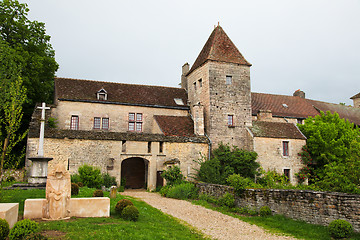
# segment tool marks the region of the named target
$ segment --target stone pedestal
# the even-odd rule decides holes
[[[29,179],[28,180],[29,183],[36,184],[46,184],[47,178],[48,162],[54,158],[44,157],[33,157],[31,158],[27,158],[32,161],[32,166]]]

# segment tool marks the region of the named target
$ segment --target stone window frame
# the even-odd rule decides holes
[[[291,182],[291,168],[283,168],[283,172],[284,176],[288,177],[287,178],[287,181],[290,182]]]
[[[198,80],[199,84],[199,88],[202,88],[202,78],[201,78]]]
[[[107,98],[107,94],[108,95],[106,90],[103,88],[101,89],[97,92],[97,100],[105,100],[106,102]]]
[[[100,130],[98,129],[109,130],[109,126],[110,122],[108,117],[104,118],[98,117],[94,117],[94,122],[93,129]]]
[[[128,126],[128,130],[134,132],[142,132],[143,128],[143,114],[141,113],[137,113],[131,112],[130,111],[128,120],[129,120]]]
[[[197,86],[196,81],[193,83],[194,87],[194,91],[198,90],[197,89]]]
[[[282,156],[285,157],[289,157],[290,155],[290,143],[287,139],[286,141],[282,141]]]
[[[70,128],[70,130],[79,130],[79,116],[77,115],[71,115]]]

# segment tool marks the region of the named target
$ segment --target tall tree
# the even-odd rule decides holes
[[[322,113],[314,118],[308,118],[303,125],[298,126],[307,138],[307,142],[306,146],[300,154],[306,166],[302,171],[308,174],[310,183],[320,184],[325,190],[344,191],[349,192],[349,188],[354,189],[360,184],[360,132],[358,127],[348,121],[343,119],[336,113],[333,114],[329,112],[325,113],[321,112]],[[342,178],[341,182],[346,183],[346,186],[341,186],[337,182]]]
[[[21,124],[20,131],[24,132],[28,127],[34,107],[37,102],[45,102],[52,103],[54,77],[59,65],[55,62],[55,54],[50,43],[50,36],[46,34],[45,28],[45,24],[37,21],[30,21],[27,16],[29,11],[26,4],[20,3],[16,0],[2,0],[0,3],[0,39],[2,46],[6,46],[12,49],[13,59],[13,64],[17,65],[16,71],[18,72],[24,86],[27,90],[27,98],[23,107],[24,115]],[[2,76],[12,75],[15,68],[10,68],[2,67],[0,70]],[[26,145],[24,140],[18,148],[21,149]],[[4,112],[1,112],[1,118],[4,118]],[[12,78],[17,81],[19,78]]]

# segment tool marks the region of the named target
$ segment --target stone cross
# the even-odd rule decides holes
[[[41,107],[37,107],[37,109],[41,109],[41,116],[40,123],[41,121],[40,130],[40,135],[39,142],[38,155],[39,157],[43,157],[44,155],[43,144],[44,146],[44,138],[45,120],[45,110],[49,110],[50,108],[51,107],[46,107],[46,104],[43,102]]]

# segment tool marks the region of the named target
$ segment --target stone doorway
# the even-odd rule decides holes
[[[126,183],[125,188],[138,189],[143,188],[147,188],[148,163],[149,162],[145,159],[138,157],[134,157],[123,160],[121,164],[121,178],[125,178],[126,179]]]

